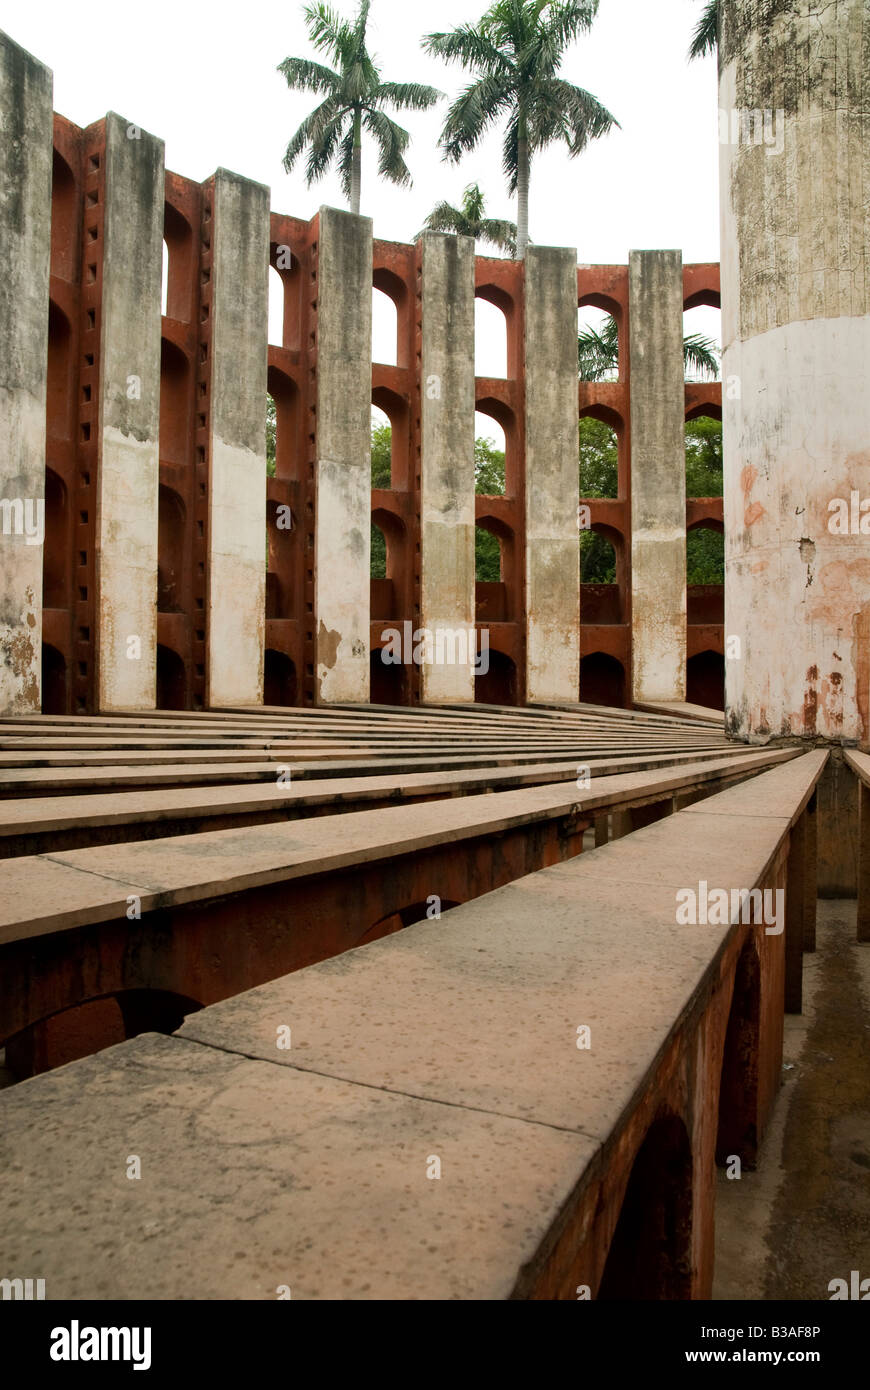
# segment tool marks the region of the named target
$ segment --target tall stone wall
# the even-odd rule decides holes
[[[686,525],[722,523],[718,499],[685,502],[681,425],[687,414],[720,410],[719,386],[684,386],[680,350],[683,306],[718,302],[717,266],[681,267],[678,253],[642,253],[626,266],[577,266],[574,251],[534,245],[524,262],[477,256],[470,241],[430,233],[411,246],[372,239],[372,222],[329,207],[307,220],[269,211],[268,189],[222,169],[201,185],[163,168],[161,141],[114,113],[84,130],[51,113],[50,74],[4,40],[1,100],[16,138],[3,144],[9,198],[0,229],[12,268],[0,294],[8,447],[3,460],[9,531],[0,536],[2,710],[10,714],[40,707],[51,713],[323,703],[623,703],[683,698],[687,657],[723,651],[715,594],[685,598]],[[584,413],[610,424],[619,439],[619,488],[615,498],[579,498],[577,427]],[[620,334],[619,380],[577,381],[577,308],[588,303],[615,314]],[[475,300],[488,301],[504,315],[508,365],[504,378],[475,375]],[[506,434],[505,485],[487,496],[476,491],[475,410],[496,420]],[[609,539],[617,556],[613,584],[580,583],[578,521]],[[372,289],[391,297],[398,317],[396,362],[371,362]],[[385,409],[393,428],[390,478],[371,488],[370,409]],[[45,546],[14,533],[14,497],[45,491]],[[475,579],[476,527],[498,538],[499,578]],[[281,329],[268,341],[269,266],[284,295]],[[385,538],[386,575],[370,573],[370,524]],[[274,405],[274,438],[266,443],[266,392]],[[161,240],[169,259],[161,312]]]
[[[13,714],[39,710],[41,695],[41,635],[44,531],[46,398],[51,190],[52,73],[0,32],[0,188],[4,189],[0,205],[0,362],[0,524],[0,710]]]

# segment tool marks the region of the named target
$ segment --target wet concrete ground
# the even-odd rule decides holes
[[[870,946],[855,941],[856,901],[818,900],[817,952],[804,956],[804,1010],[802,1016],[786,1015],[783,1084],[756,1169],[730,1181],[720,1171],[717,1191],[715,1299],[764,1300],[830,1300],[829,1283],[836,1278],[849,1280],[852,1269],[870,1279]]]

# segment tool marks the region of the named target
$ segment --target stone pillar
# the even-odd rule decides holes
[[[680,251],[631,251],[629,266],[629,312],[631,387],[632,698],[637,701],[685,701],[686,623],[685,377],[683,353],[683,283]]]
[[[726,727],[735,736],[754,742],[785,734],[865,741],[870,737],[870,560],[870,264],[868,250],[867,190],[870,185],[870,13],[865,0],[787,0],[761,7],[753,0],[725,0],[721,6],[719,68],[723,336],[724,496],[726,547],[725,637],[740,637],[740,657],[726,662]]]
[[[211,382],[208,559],[207,704],[212,707],[262,703],[265,621],[266,517],[266,452],[265,421],[268,345],[269,189],[220,168],[213,179],[213,306]]]
[[[0,262],[3,268],[0,283],[0,715],[39,712],[41,700],[41,646],[45,477],[46,391],[53,119],[51,72],[0,32]]]
[[[421,496],[421,626],[443,641],[442,659],[421,666],[423,703],[474,702],[475,575],[474,377],[474,241],[469,238],[427,233],[422,237]]]
[[[155,708],[156,697],[160,361],[161,345],[161,295],[164,182],[163,142],[111,112],[106,118],[105,205],[100,323],[100,406],[96,522],[97,702],[100,711]]]
[[[579,606],[580,602],[578,513],[579,501],[579,462],[577,360],[577,284],[576,251],[530,245],[525,260],[525,327],[526,455],[525,484],[526,558],[526,698],[529,703],[579,700]]]
[[[369,696],[370,548],[371,502],[371,376],[372,220],[324,206],[319,213],[318,249],[315,579],[315,647],[316,697],[317,703],[368,702]]]

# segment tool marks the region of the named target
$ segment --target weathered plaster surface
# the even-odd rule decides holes
[[[0,262],[3,268],[0,277],[0,499],[30,501],[31,507],[44,498],[50,219],[52,155],[52,78],[49,70],[0,33]],[[0,520],[0,713],[13,714],[40,710],[43,544],[29,544],[10,519],[8,535]]]
[[[434,633],[444,629],[466,633],[467,651],[472,650],[475,626],[474,334],[474,241],[427,232],[422,241],[422,272],[423,294],[421,423],[422,437],[421,516],[421,625]],[[474,674],[471,664],[424,664],[421,669],[424,702],[473,702]]]
[[[106,119],[106,195],[101,319],[100,444],[96,522],[98,639],[97,652],[99,709],[155,708],[156,690],[160,366],[162,248],[164,175],[163,142],[111,112]]]
[[[629,262],[632,450],[631,517],[633,660],[633,696],[636,701],[685,701],[686,621],[685,445],[684,440],[683,283],[681,254],[677,251],[633,251]]]
[[[720,165],[722,236],[724,471],[726,546],[726,635],[740,639],[740,653],[726,662],[726,717],[733,733],[753,740],[787,734],[865,741],[870,737],[870,534],[831,534],[829,504],[835,499],[870,498],[870,205],[866,197],[870,181],[870,12],[863,0],[834,0],[822,6],[807,0],[770,0],[764,5],[728,0],[723,9],[719,110],[770,111],[776,143],[722,143]]]
[[[324,206],[319,213],[316,452],[315,612],[316,676],[319,703],[369,700],[370,526],[371,505],[371,350],[372,220]]]
[[[567,249],[529,246],[525,262],[526,535],[527,701],[576,701],[579,687],[579,551],[577,517],[579,507],[576,279],[576,252]]]
[[[269,189],[221,169],[214,176],[214,281],[210,434],[208,657],[208,701],[211,706],[262,703],[265,624],[266,459],[265,408],[267,381],[267,344],[269,237]]]

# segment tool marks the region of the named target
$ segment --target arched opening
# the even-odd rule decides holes
[[[733,991],[724,1047],[720,1084],[716,1163],[725,1166],[731,1156],[738,1156],[743,1166],[752,1169],[756,1165],[758,1137],[758,1063],[760,1020],[760,966],[751,932],[744,945],[736,966]]]
[[[475,488],[478,495],[515,496],[518,489],[519,471],[516,447],[516,424],[513,410],[494,397],[483,397],[475,402]],[[491,494],[485,492],[486,488],[494,485],[501,490]],[[480,440],[486,441],[486,449],[481,449]]]
[[[264,660],[264,703],[268,706],[295,706],[297,699],[297,685],[295,665],[287,655],[279,651],[266,648]]]
[[[77,279],[77,255],[80,245],[80,236],[75,181],[71,169],[62,156],[54,149],[52,168],[50,249],[50,273],[71,283]]]
[[[475,675],[475,702],[483,704],[512,706],[517,704],[517,676],[515,663],[510,657],[490,647],[488,655],[489,668],[487,672]]]
[[[63,655],[53,646],[43,642],[41,659],[42,707],[43,714],[62,715],[68,713],[67,667]]]
[[[685,376],[686,381],[695,382],[717,380],[720,374],[721,348],[721,309],[709,303],[698,303],[685,310],[683,317]]]
[[[384,365],[398,365],[398,312],[396,303],[383,289],[372,287],[372,362]]]
[[[622,421],[618,414],[602,406],[586,409],[579,419],[579,490],[581,499],[616,499],[627,493],[623,476],[622,440],[624,433]]]
[[[512,591],[515,562],[515,538],[512,528],[499,518],[482,511],[476,519],[475,540],[476,587],[476,620],[483,625],[513,620]]]
[[[578,336],[578,374],[581,380],[597,382],[616,381],[620,374],[620,338],[618,317],[614,311],[617,306],[593,297],[581,301],[577,314]]]
[[[270,367],[267,376],[267,417],[266,426],[267,448],[267,475],[288,481],[297,480],[299,475],[297,437],[298,413],[298,391],[293,380],[278,368]]]
[[[407,400],[387,388],[381,387],[372,391],[373,462],[372,487],[378,486],[403,491],[408,485],[408,425],[409,413]],[[384,481],[384,452],[389,443],[389,481]],[[378,451],[378,483],[375,482],[375,451],[376,447]],[[383,427],[385,423],[390,427],[388,437]],[[374,432],[377,428],[378,432],[377,439]]]
[[[621,662],[616,658],[606,653],[598,651],[581,657],[579,695],[582,702],[622,709],[625,705],[625,671]]]
[[[711,407],[705,405],[703,414],[692,413],[685,426],[686,498],[721,498],[723,494],[723,450],[721,412],[718,419],[706,413]]]
[[[437,911],[441,917],[450,910],[460,904],[456,901],[438,898],[437,904],[428,900],[413,904],[388,914],[377,922],[366,931],[355,945],[362,946],[422,921],[429,920],[438,920],[431,915]]]
[[[267,566],[266,581],[266,618],[279,620],[293,617],[291,585],[288,579],[288,569],[286,547],[291,544],[293,522],[292,513],[287,505],[270,498],[266,504],[266,539],[267,549],[266,562]]]
[[[67,574],[68,557],[67,536],[68,521],[67,504],[67,488],[59,476],[50,466],[45,467],[45,500],[43,566],[43,607],[48,608],[67,608],[69,601]]]
[[[502,568],[501,547],[498,536],[486,526],[478,522],[476,526],[475,543],[475,575],[477,584],[501,585],[503,577]]]
[[[373,649],[370,656],[370,704],[400,706],[407,703],[407,669],[402,663],[385,663],[382,658],[382,648]]]
[[[392,485],[392,429],[389,418],[381,408],[373,405],[371,409],[371,489],[390,489]]]
[[[49,308],[47,368],[46,424],[48,437],[67,438],[70,433],[70,406],[75,394],[71,388],[71,344],[70,325],[65,313],[51,300]]]
[[[156,669],[157,683],[157,709],[182,710],[187,709],[187,691],[186,672],[183,662],[176,652],[162,644],[158,644]]]
[[[686,697],[688,702],[715,710],[724,710],[725,663],[723,653],[708,649],[689,658],[686,664]]]
[[[162,460],[180,465],[186,464],[188,460],[188,361],[186,355],[166,337],[161,340],[161,373],[159,419],[159,451]]]
[[[30,1078],[117,1044],[145,1032],[157,1032],[169,1035],[178,1029],[186,1016],[202,1007],[200,1002],[172,991],[144,989],[126,991],[75,1005],[38,1022],[6,1041],[6,1066],[18,1081]]]
[[[302,313],[302,270],[300,261],[291,252],[287,243],[270,243],[270,266],[275,276],[270,275],[269,292],[269,342],[289,350],[299,350],[300,344]],[[283,318],[277,320],[277,307],[280,302]],[[280,282],[280,294],[277,286],[274,277]]]
[[[181,603],[182,569],[185,550],[186,514],[183,501],[176,491],[161,483],[158,494],[158,587],[157,600],[158,612],[175,613],[183,611]]]
[[[667,1301],[691,1298],[692,1154],[685,1126],[681,1118],[669,1113],[654,1120],[635,1158],[597,1294],[598,1301]]]
[[[285,311],[285,288],[283,280],[275,267],[270,264],[268,276],[268,340],[269,345],[283,346],[283,342]]]
[[[687,586],[690,590],[694,587],[720,587],[724,585],[724,533],[721,525],[712,525],[708,523],[702,523],[692,527],[687,533],[686,542],[687,568]]]
[[[387,551],[386,538],[382,530],[376,523],[371,522],[371,546],[370,577],[373,582],[372,593],[374,597],[374,581],[387,582]],[[372,618],[389,617],[392,606],[391,600],[386,602],[382,599],[378,603],[378,608],[389,610],[384,612],[376,612],[373,606]],[[382,595],[387,591],[379,590]]]
[[[406,532],[402,521],[391,512],[383,508],[377,508],[372,512],[371,535],[371,565],[370,612],[372,621],[395,618],[404,588],[404,556]]]
[[[476,411],[475,416],[475,491],[477,495],[494,496],[504,496],[506,491],[506,438],[503,426],[491,416]]]
[[[475,300],[475,376],[503,379],[508,378],[508,326],[506,312],[490,299],[476,295]]]
[[[169,286],[169,249],[164,237],[162,244],[162,262],[161,285],[161,315],[165,317],[167,313]]]
[[[164,248],[162,288],[163,296],[163,315],[179,322],[189,322],[191,317],[191,304],[195,286],[194,247],[192,229],[186,218],[167,201],[164,205]]]

